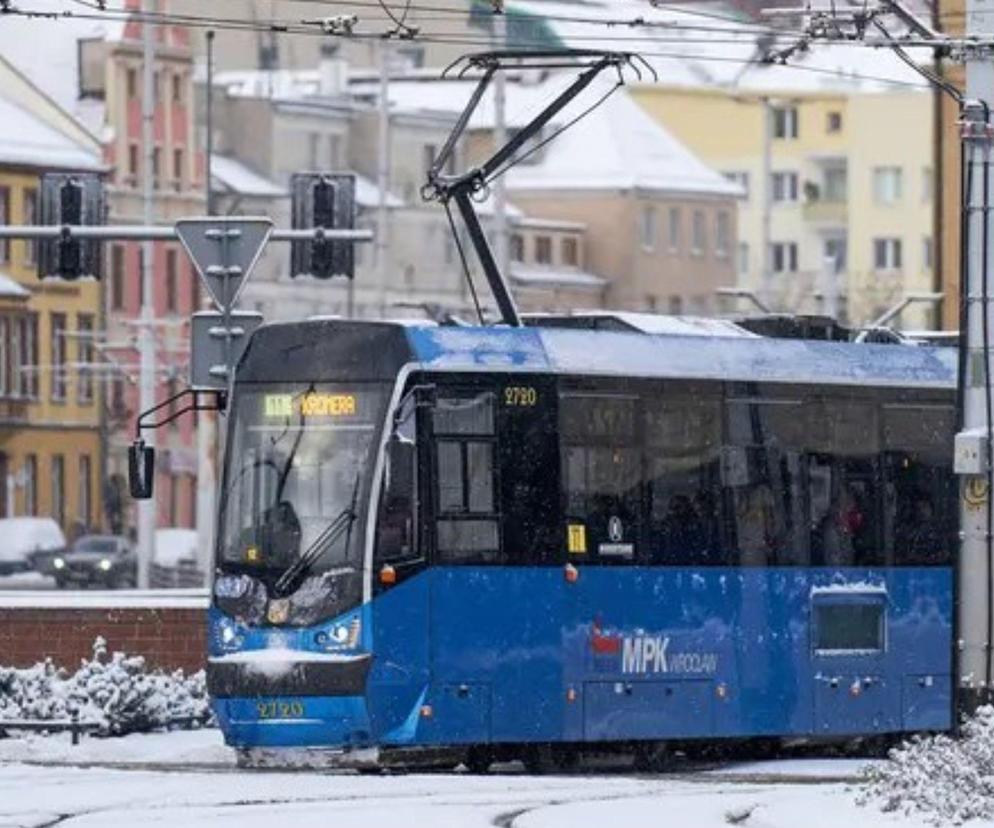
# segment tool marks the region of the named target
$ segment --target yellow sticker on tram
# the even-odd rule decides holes
[[[586,554],[587,550],[586,532],[585,525],[581,524],[568,524],[568,552],[572,554]]]

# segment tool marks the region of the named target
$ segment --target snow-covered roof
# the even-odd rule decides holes
[[[101,160],[95,153],[47,124],[26,109],[7,99],[0,97],[0,163],[38,167],[80,170],[99,170],[103,168]]]
[[[602,290],[607,283],[605,279],[592,273],[575,268],[535,266],[518,264],[512,264],[510,272],[511,281],[516,285],[527,288],[574,288],[594,290]]]
[[[223,190],[237,195],[267,198],[287,197],[287,190],[274,182],[256,173],[237,159],[221,155],[213,155],[211,159],[211,167],[212,187],[218,190]]]
[[[507,173],[508,191],[563,190],[644,190],[702,194],[737,197],[743,194],[741,188],[705,164],[632,100],[624,89],[619,89],[586,116],[547,145],[538,163],[518,164]],[[567,119],[579,113],[609,90],[599,83],[563,110],[562,117]],[[562,77],[548,83],[549,101],[555,96],[553,89],[569,82]]]
[[[0,273],[0,298],[7,299],[26,299],[31,296],[31,292],[13,278],[4,273]]]

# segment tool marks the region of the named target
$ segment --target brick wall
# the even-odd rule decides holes
[[[171,670],[179,668],[189,672],[204,668],[206,661],[206,601],[176,601],[180,606],[163,606],[161,601],[152,601],[152,606],[122,606],[120,599],[109,598],[106,606],[99,606],[101,601],[87,597],[86,606],[70,606],[71,601],[38,601],[36,606],[21,605],[24,599],[13,602],[0,600],[0,666],[27,667],[49,656],[58,665],[73,669],[92,653],[92,645],[98,635],[105,638],[111,651],[118,650],[145,657],[150,667]]]

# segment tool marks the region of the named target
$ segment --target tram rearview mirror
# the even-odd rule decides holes
[[[134,441],[128,450],[129,478],[129,487],[131,496],[135,499],[149,499],[153,493],[155,451],[153,447],[145,445],[143,440],[139,439]]]

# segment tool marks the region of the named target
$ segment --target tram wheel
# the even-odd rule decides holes
[[[532,774],[537,775],[559,772],[567,772],[573,770],[579,762],[579,753],[573,748],[561,745],[540,744],[528,746],[523,752],[521,759],[527,771]]]
[[[493,752],[490,748],[482,746],[477,746],[469,749],[465,758],[464,763],[470,773],[476,775],[483,775],[488,773],[494,760]]]
[[[665,743],[654,742],[636,746],[634,753],[633,767],[637,772],[648,773],[659,773],[668,769],[671,763],[672,756]]]

